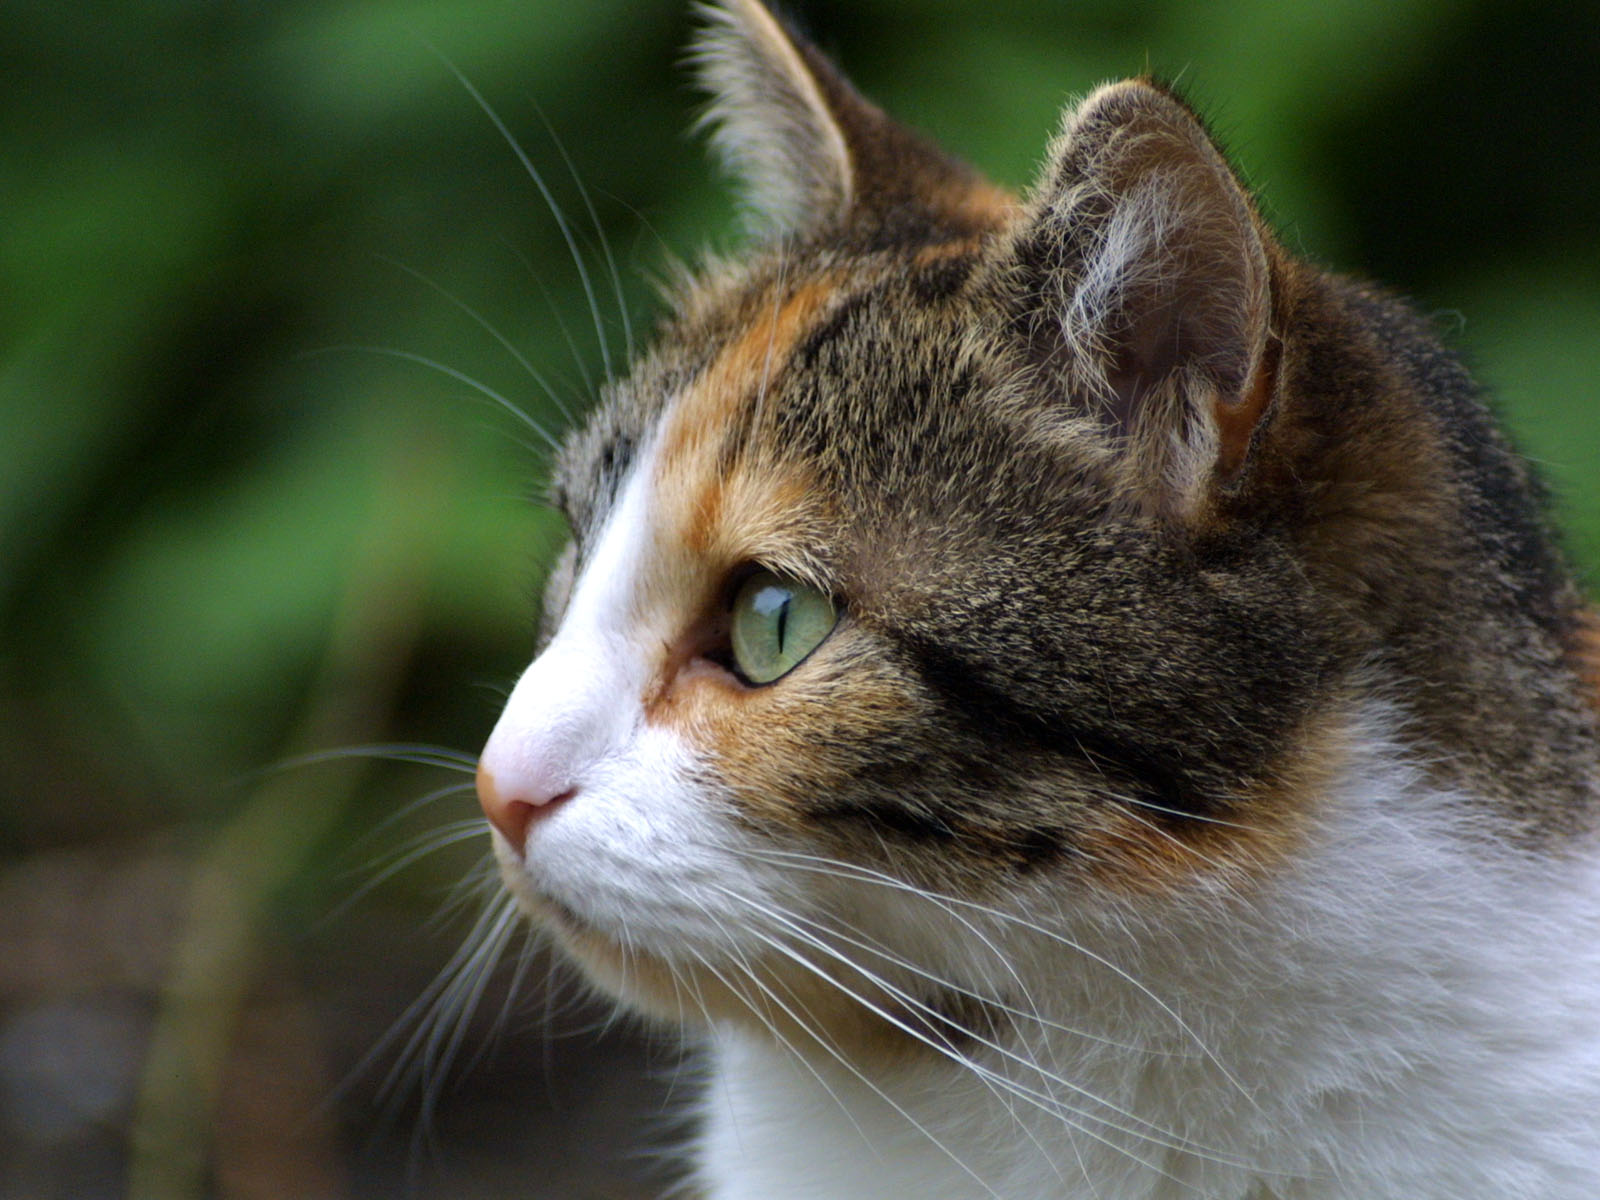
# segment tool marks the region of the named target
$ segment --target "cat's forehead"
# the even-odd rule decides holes
[[[980,238],[883,248],[866,254],[829,254],[803,262],[779,255],[731,282],[714,274],[682,302],[679,317],[565,450],[556,487],[589,520],[602,519],[637,451],[649,444],[666,492],[694,491],[699,528],[727,512],[726,496],[754,476],[785,481],[788,501],[811,506],[813,519],[855,490],[895,491],[938,456],[996,435],[997,413],[974,399],[1006,374],[1004,338],[995,334],[1003,320],[984,280],[984,243]]]

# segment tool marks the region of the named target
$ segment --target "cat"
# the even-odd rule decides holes
[[[1012,196],[885,115],[758,0],[706,4],[696,53],[714,143],[748,191],[750,248],[678,282],[670,321],[560,452],[551,489],[573,532],[547,590],[540,652],[515,686],[481,756],[477,783],[506,887],[598,987],[646,1017],[701,1031],[710,1065],[690,1167],[692,1189],[715,1200],[850,1197],[1292,1200],[1595,1199],[1600,1179],[1600,631],[1550,533],[1538,484],[1498,430],[1473,382],[1424,321],[1382,290],[1323,273],[1286,252],[1197,116],[1171,89],[1144,77],[1104,86],[1067,111],[1031,192]]]

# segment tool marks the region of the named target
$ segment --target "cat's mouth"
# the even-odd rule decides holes
[[[585,972],[608,990],[638,1003],[638,983],[659,974],[670,980],[673,967],[623,930],[616,933],[579,912],[576,908],[547,889],[537,886],[520,863],[502,863],[502,877],[524,915],[536,926],[550,933]]]
[[[550,929],[559,936],[597,938],[602,936],[599,930],[567,903],[550,892],[535,885],[521,863],[502,861],[500,872],[505,885],[526,917],[536,925]]]
[[[715,966],[703,955],[687,960],[657,953],[625,932],[613,933],[580,914],[566,902],[536,887],[518,871],[512,889],[525,915],[552,934],[588,978],[605,991],[646,1012],[680,1025],[730,1020],[739,1025],[768,1032],[791,1043],[849,1044],[854,1052],[899,1051],[914,1046],[945,1054],[960,1053],[980,1045],[993,1045],[1008,1032],[1010,1007],[1000,998],[990,999],[954,986],[886,994],[850,968],[796,972],[786,958],[743,955]]]

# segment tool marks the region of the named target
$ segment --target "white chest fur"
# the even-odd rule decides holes
[[[1372,745],[1295,870],[1248,900],[1197,904],[1174,928],[1068,921],[1013,963],[1039,1021],[1012,1031],[1035,1068],[983,1046],[972,1052],[973,1067],[933,1053],[883,1069],[814,1048],[803,1057],[745,1031],[719,1034],[702,1146],[701,1183],[714,1200],[881,1197],[1124,1200],[1462,1200],[1469,1197],[1590,1200],[1600,1195],[1600,880],[1592,863],[1540,861],[1436,832],[1461,818],[1451,797],[1429,791],[1380,744]]]

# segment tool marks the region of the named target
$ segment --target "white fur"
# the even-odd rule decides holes
[[[636,572],[650,541],[647,477],[637,470],[623,489],[613,515],[572,592],[565,619],[545,650],[520,677],[483,751],[480,761],[500,792],[540,804],[578,785],[586,772],[617,753],[641,719],[639,700],[647,669],[646,642],[635,616]]]

